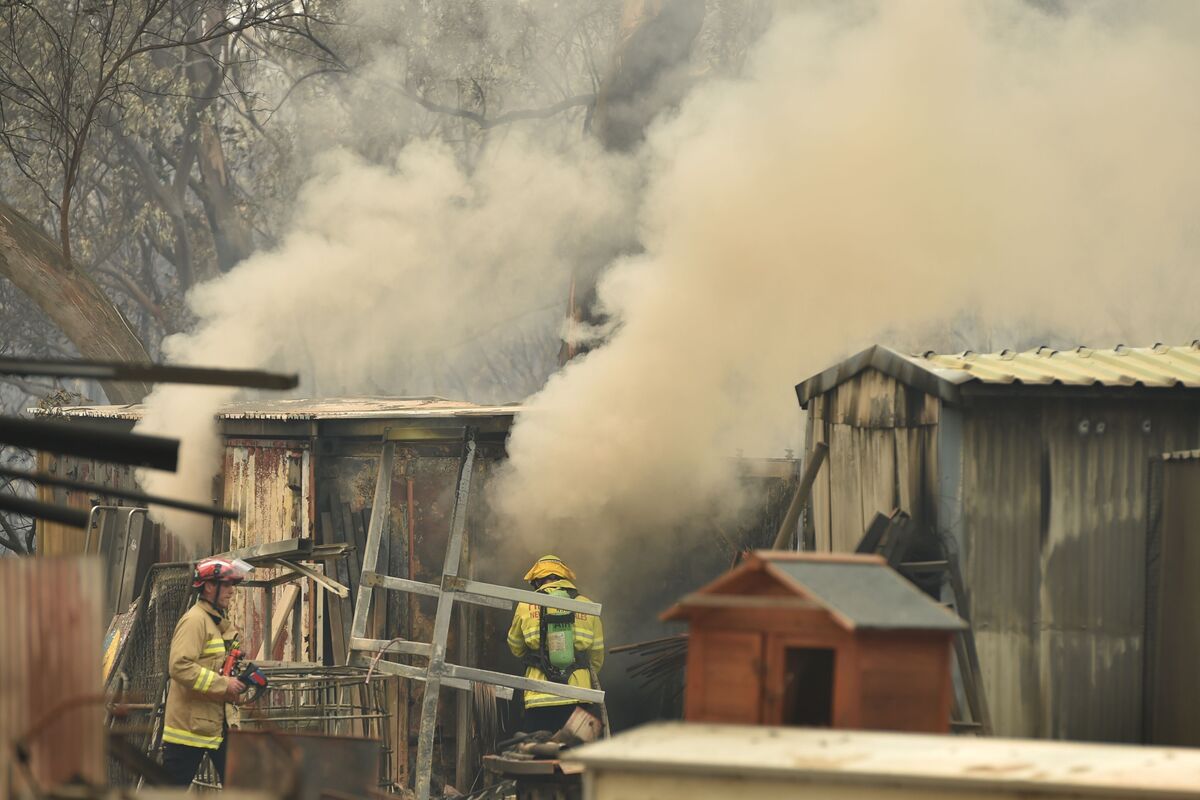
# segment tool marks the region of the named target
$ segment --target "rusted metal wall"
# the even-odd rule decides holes
[[[240,518],[230,524],[227,541],[221,548],[236,549],[296,538],[310,538],[314,535],[311,476],[311,452],[307,440],[227,439],[222,473],[224,505],[239,512]],[[291,620],[284,620],[284,630],[275,650],[264,658],[298,661],[320,660],[320,654],[316,653],[310,580],[300,580],[293,585],[300,586],[301,642],[294,642]],[[229,612],[242,628],[243,643],[252,656],[257,653],[264,640],[267,624],[266,589],[249,588],[235,593]],[[281,574],[281,569],[258,568],[253,580],[267,580]],[[275,610],[279,609],[287,586],[273,588]]]
[[[812,399],[809,408],[809,442],[824,442],[830,446],[828,462],[819,472],[813,490],[812,514],[817,550],[852,551],[875,514],[900,508],[919,521],[930,521],[933,499],[934,440],[939,414],[937,399],[913,389],[875,370],[867,370],[825,394]]]
[[[0,558],[0,773],[0,796],[9,796],[8,788],[26,793],[30,788],[14,774],[10,745],[17,737],[25,736],[50,713],[46,726],[29,740],[32,771],[43,789],[59,784],[79,775],[92,782],[105,781],[104,707],[97,701],[102,691],[100,665],[102,587],[101,566],[97,558]]]

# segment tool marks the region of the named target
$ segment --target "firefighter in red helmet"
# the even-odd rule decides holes
[[[219,674],[228,651],[239,647],[239,632],[228,616],[228,607],[234,586],[242,582],[253,568],[244,561],[213,557],[198,562],[194,568],[192,586],[198,593],[195,604],[182,616],[176,627],[171,644],[169,660],[170,681],[165,712],[163,734],[163,765],[171,777],[173,785],[186,786],[191,784],[206,753],[222,781],[224,777],[226,731],[238,723],[237,702],[246,688],[238,678]]]

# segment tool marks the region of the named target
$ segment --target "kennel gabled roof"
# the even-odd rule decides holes
[[[812,397],[823,394],[868,369],[875,369],[903,383],[950,402],[958,401],[961,387],[969,384],[1035,386],[1177,388],[1200,389],[1200,339],[1181,346],[1124,347],[1094,350],[1086,347],[1060,351],[1047,347],[1021,352],[1003,350],[997,353],[980,353],[936,354],[931,351],[918,355],[907,355],[881,345],[875,345],[805,380],[795,387],[800,404],[805,408]]]
[[[935,630],[956,631],[967,627],[959,617],[926,595],[888,566],[879,555],[798,553],[778,551],[755,551],[740,565],[698,591],[683,598],[661,616],[665,620],[687,619],[695,609],[713,607],[712,599],[747,594],[769,602],[778,598],[780,607],[798,607],[793,600],[806,601],[829,612],[840,625],[849,630]],[[761,588],[762,584],[754,580],[755,573],[761,574],[762,581],[772,581],[790,592],[791,598],[774,593],[764,595],[745,592],[745,587]]]

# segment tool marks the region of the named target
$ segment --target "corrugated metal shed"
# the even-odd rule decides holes
[[[884,347],[871,348],[797,385],[798,396],[809,412],[809,441],[828,444],[830,457],[815,483],[810,521],[817,550],[852,551],[873,514],[900,507],[929,531],[944,534],[957,544],[968,596],[965,610],[974,629],[995,730],[1006,735],[1135,742],[1143,739],[1147,655],[1145,639],[1149,464],[1163,453],[1200,448],[1200,343],[1183,346],[1010,353],[906,356]]]
[[[1006,350],[996,353],[939,354],[928,352],[918,355],[906,355],[877,344],[798,384],[796,389],[801,405],[805,408],[811,398],[825,393],[868,369],[873,369],[933,396],[955,403],[960,397],[960,388],[973,383],[987,385],[1142,387],[1200,389],[1200,339],[1179,347],[1157,344],[1152,347],[1135,348],[1120,346],[1111,350],[1095,350],[1085,347],[1061,351],[1043,347],[1024,352]]]
[[[10,777],[23,794],[27,790],[10,761],[14,739],[27,735],[33,775],[44,791],[79,776],[98,784],[106,781],[104,712],[100,665],[103,596],[101,566],[97,558],[0,558],[0,796],[6,796]]]

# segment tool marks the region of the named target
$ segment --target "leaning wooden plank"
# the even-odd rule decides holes
[[[364,554],[361,546],[355,541],[350,508],[347,503],[337,503],[334,512],[339,537],[353,547],[349,557],[348,565],[350,577],[351,598],[352,604],[356,604]]]
[[[328,596],[332,655],[335,665],[347,664],[349,631],[352,613],[349,597]],[[336,558],[326,562],[326,569],[334,574],[343,585],[350,586],[346,558]],[[321,513],[321,529],[328,541],[336,536],[332,513],[328,512]]]
[[[372,507],[376,512],[371,519],[366,541],[362,551],[362,571],[376,572],[380,550],[380,541],[385,532],[387,514],[386,509],[390,508],[391,474],[395,448],[394,443],[386,441],[382,447]],[[357,598],[351,634],[352,638],[367,638],[368,616],[372,587],[360,584]]]
[[[293,613],[299,593],[299,587],[292,583],[283,588],[280,598],[280,602],[276,603],[272,616],[269,649],[265,641],[256,655],[255,661],[260,661],[269,658],[274,658],[274,654],[284,630],[289,614]]]
[[[293,570],[309,578],[340,597],[348,597],[349,589],[339,582],[299,562],[285,559],[274,559],[270,563],[281,568]]]

